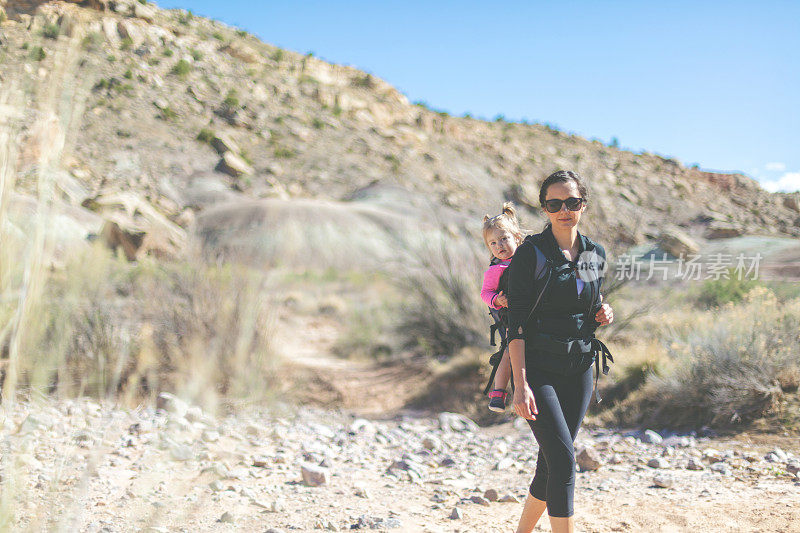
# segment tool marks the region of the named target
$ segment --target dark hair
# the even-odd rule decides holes
[[[566,170],[560,170],[551,174],[545,179],[540,188],[539,197],[540,205],[543,207],[545,203],[548,187],[555,183],[565,183],[569,181],[574,181],[582,198],[588,201],[588,191],[580,175],[575,172]]]

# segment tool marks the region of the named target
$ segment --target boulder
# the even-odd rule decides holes
[[[744,230],[740,227],[730,224],[717,222],[711,224],[708,228],[705,234],[706,238],[713,239],[730,238],[737,237],[743,234]]]
[[[113,251],[122,248],[125,256],[128,261],[135,261],[143,244],[146,233],[144,230],[130,226],[126,227],[122,227],[117,222],[107,221],[104,224],[100,234],[101,241]]]
[[[582,471],[592,471],[596,470],[601,466],[600,455],[594,448],[586,447],[580,451],[576,457],[576,461]]]
[[[130,20],[122,20],[117,25],[118,32],[123,39],[127,38],[131,40],[134,47],[139,47],[145,41],[145,35],[141,27]]]
[[[223,154],[216,168],[217,171],[223,172],[231,176],[236,177],[253,174],[254,170],[250,165],[239,156],[229,151]]]
[[[677,229],[673,228],[662,231],[659,237],[659,244],[662,250],[668,253],[674,257],[679,257],[698,253],[700,249],[698,244],[690,237],[685,233]]]
[[[155,18],[156,14],[156,9],[149,5],[140,4],[138,2],[133,5],[132,13],[134,17],[141,19],[147,22],[152,24]]]
[[[220,155],[224,155],[225,152],[233,152],[235,155],[241,152],[240,148],[229,132],[223,132],[215,135],[211,142],[212,147],[214,147]]]
[[[315,487],[329,484],[328,483],[329,477],[329,471],[327,468],[321,467],[307,463],[303,463],[301,466],[301,473],[303,482],[306,486]]]
[[[237,42],[231,42],[220,48],[219,51],[226,53],[232,57],[248,63],[257,63],[262,59],[261,55],[248,46]]]

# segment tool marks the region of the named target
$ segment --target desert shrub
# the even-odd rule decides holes
[[[274,157],[281,159],[287,159],[292,158],[296,156],[296,152],[292,149],[284,147],[274,147]]]
[[[230,89],[226,95],[225,99],[223,100],[223,104],[229,108],[237,108],[240,106],[240,102],[237,91],[234,89]]]
[[[46,57],[46,53],[44,49],[40,46],[35,46],[30,49],[30,58],[35,61],[43,61]]]
[[[211,143],[215,136],[215,133],[211,130],[207,128],[201,129],[196,138],[199,141],[205,143]]]
[[[447,242],[443,239],[439,247],[425,243],[405,246],[409,251],[408,266],[399,281],[408,298],[402,307],[397,330],[406,341],[406,346],[418,349],[432,356],[449,357],[465,346],[485,346],[487,319],[482,316],[485,306],[479,296],[481,273],[478,259],[472,251]]]
[[[132,48],[134,43],[133,44],[133,40],[129,37],[125,37],[121,42],[120,45],[120,49],[123,50],[128,50]]]
[[[83,38],[82,42],[82,46],[84,49],[93,51],[101,48],[104,42],[104,38],[102,33],[95,31],[89,33]]]
[[[174,55],[174,51],[172,49],[166,48],[165,48],[162,53],[165,57],[171,57]]]
[[[282,49],[278,48],[273,52],[271,57],[273,61],[280,63],[285,57],[285,53]]]
[[[364,88],[369,89],[374,87],[375,83],[373,77],[368,73],[366,73],[362,76],[356,76],[351,82],[354,87]]]
[[[127,69],[123,75],[124,78],[129,79],[129,80],[133,78],[133,73],[131,69]]]
[[[44,26],[42,31],[42,35],[46,38],[51,39],[57,39],[60,34],[60,28],[58,24],[53,23],[49,23]]]
[[[763,287],[756,287],[746,294],[739,304],[728,303],[719,309],[694,316],[691,324],[664,339],[673,365],[659,375],[652,373],[648,375],[647,382],[638,392],[620,404],[615,414],[617,423],[685,427],[745,425],[757,419],[776,414],[783,394],[792,389],[793,377],[799,373],[798,348],[800,344],[800,299],[780,303],[772,292]]]
[[[191,71],[191,65],[185,59],[181,59],[172,67],[171,73],[177,76],[182,77],[186,77]]]
[[[190,54],[195,61],[200,61],[204,58],[203,53],[198,50],[194,49],[190,49]]]

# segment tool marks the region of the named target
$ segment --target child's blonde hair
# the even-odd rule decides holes
[[[482,234],[487,248],[489,248],[488,239],[491,232],[495,230],[505,230],[512,234],[519,245],[523,239],[523,234],[518,222],[516,214],[516,210],[512,202],[504,202],[501,214],[492,217],[487,214],[484,216]]]

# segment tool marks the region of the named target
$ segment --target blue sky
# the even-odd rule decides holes
[[[491,119],[500,114],[511,120],[527,120],[555,125],[563,130],[606,141],[616,137],[622,147],[636,151],[647,150],[710,170],[741,171],[759,180],[768,190],[800,190],[800,1],[690,1],[652,2],[632,1],[556,1],[534,0],[514,2],[440,1],[357,1],[259,2],[204,0],[158,1],[165,8],[180,7],[249,31],[267,42],[302,53],[310,52],[328,61],[356,66],[390,82],[414,101],[424,101],[435,109]]]

